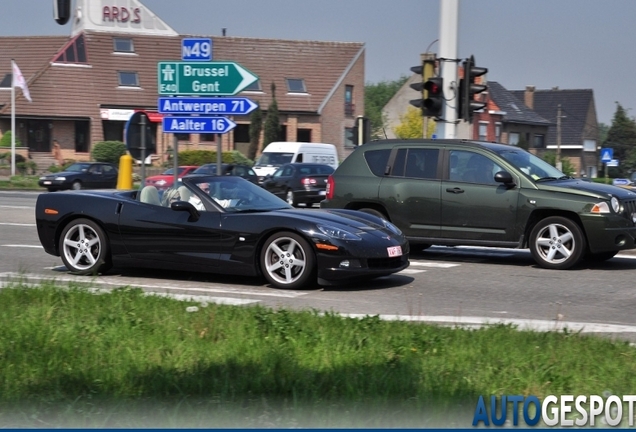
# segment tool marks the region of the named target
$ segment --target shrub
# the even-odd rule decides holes
[[[16,167],[18,171],[21,175],[32,175],[36,174],[37,168],[37,164],[33,161],[24,161],[24,157],[22,157],[22,161],[21,162],[17,162],[17,156],[19,155],[16,155]]]
[[[11,140],[12,132],[10,131],[6,131],[0,140],[0,147],[11,147]],[[16,138],[16,144],[15,142],[16,147],[20,147],[22,146],[21,142],[17,136]]]
[[[126,152],[126,146],[123,142],[119,141],[104,141],[100,142],[97,142],[93,147],[91,155],[93,160],[100,162],[107,162],[111,163],[118,164],[120,159]]]
[[[216,159],[217,155],[215,151],[201,150],[188,150],[186,151],[179,152],[179,165],[198,165],[198,166],[210,163],[216,163]],[[224,152],[222,154],[222,159],[223,163],[245,164],[250,166],[254,163],[237,150]]]

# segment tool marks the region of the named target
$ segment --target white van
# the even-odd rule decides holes
[[[265,148],[253,167],[254,170],[258,176],[259,183],[263,181],[266,176],[275,172],[277,168],[286,163],[317,163],[329,165],[336,169],[338,165],[338,156],[336,147],[332,144],[319,143],[293,142],[272,142]]]

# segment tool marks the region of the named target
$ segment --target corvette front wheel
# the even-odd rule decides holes
[[[304,238],[297,234],[290,232],[281,232],[274,234],[267,239],[263,246],[261,253],[261,268],[266,279],[273,285],[279,288],[290,289],[297,289],[307,286],[315,278],[316,266],[316,261],[314,253],[309,244]]]
[[[98,224],[91,220],[87,219],[75,219],[66,226],[62,232],[60,240],[60,252],[62,260],[69,271],[74,274],[81,275],[95,275],[107,271],[111,266],[109,244],[108,239],[102,228]]]

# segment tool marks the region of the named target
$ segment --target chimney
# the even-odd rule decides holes
[[[534,105],[534,96],[535,86],[526,86],[525,92],[524,95],[524,103],[529,109],[533,109]]]
[[[227,30],[226,28],[222,28],[222,36],[226,36],[226,32]]]

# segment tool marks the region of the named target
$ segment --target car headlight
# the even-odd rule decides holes
[[[317,225],[318,230],[325,235],[331,238],[342,240],[360,240],[362,238],[345,230],[330,226],[322,225]]]
[[[384,219],[382,219],[385,228],[393,233],[397,235],[402,235],[402,233],[400,229],[396,226],[390,222]]]
[[[60,176],[56,177],[55,176],[54,180],[59,181],[65,181],[66,179],[66,177]]]
[[[40,177],[39,180],[45,180],[48,178],[44,176],[42,177]]]
[[[620,208],[620,204],[618,199],[616,197],[612,197],[610,201],[611,206],[615,213],[619,213]]]

